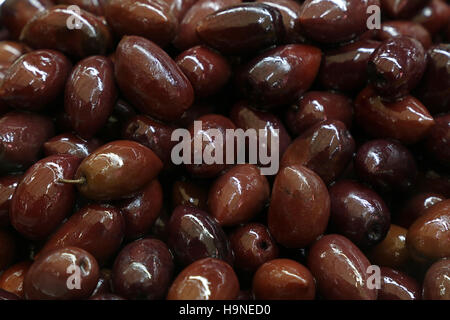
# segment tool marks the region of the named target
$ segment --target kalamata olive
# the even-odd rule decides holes
[[[155,179],[146,186],[134,197],[130,199],[124,200],[118,204],[118,206],[125,220],[125,236],[129,239],[136,239],[148,233],[161,212],[163,201],[163,191],[160,183]]]
[[[218,53],[205,46],[196,46],[181,53],[175,60],[177,64],[190,81],[194,89],[196,97],[201,98],[213,95],[219,91],[228,81],[231,75],[231,69],[226,59]]]
[[[129,299],[144,299],[151,300],[163,298],[166,294],[171,281],[174,267],[171,253],[162,241],[155,239],[142,239],[132,242],[123,248],[115,260],[113,270],[113,279],[114,291],[119,295]]]
[[[189,109],[185,111],[181,117],[174,122],[178,126],[183,128],[187,128],[196,120],[202,116],[213,113],[217,110],[217,105],[212,103],[211,101],[201,100],[194,103]]]
[[[2,271],[10,265],[14,260],[16,256],[16,250],[17,248],[16,243],[16,239],[13,234],[9,231],[0,229],[0,271]]]
[[[66,133],[56,136],[45,142],[43,146],[44,152],[46,156],[55,155],[59,155],[63,154],[76,156],[82,159],[86,157],[99,147],[101,146],[101,142],[96,138],[85,140],[71,133]]]
[[[390,224],[390,213],[388,208],[381,197],[377,193],[361,184],[350,180],[340,180],[329,189],[331,204],[331,211],[330,220],[331,228],[336,232],[346,237],[359,247],[368,247],[376,244],[383,240],[388,232]]]
[[[275,153],[279,154],[280,159],[291,142],[291,138],[288,133],[281,120],[272,113],[257,110],[251,107],[249,103],[245,101],[240,101],[234,105],[230,112],[230,118],[237,127],[246,130],[250,129],[260,130],[264,130],[263,136],[267,138],[267,155]],[[272,152],[271,137],[278,138],[278,151],[274,148]],[[258,133],[257,140],[259,145],[261,136]],[[262,159],[258,156],[258,164],[261,164]]]
[[[450,228],[448,227],[450,222],[450,199],[447,199],[436,204],[427,209],[424,214],[415,221],[410,227],[407,234],[407,245],[412,257],[420,262],[425,262],[438,260],[438,259],[450,256]]]
[[[302,96],[300,100],[287,111],[286,116],[286,123],[290,131],[295,135],[299,135],[311,127],[324,120],[338,120],[344,123],[349,130],[352,124],[353,107],[351,99],[341,94],[324,91],[309,91]]]
[[[66,180],[61,182],[77,184],[78,189],[82,195],[89,199],[98,200],[117,200],[132,195],[156,177],[163,166],[161,161],[152,150],[136,142],[127,140],[118,140],[106,144],[99,148],[82,161],[75,175],[75,180]]]
[[[374,285],[373,289],[369,288],[370,266],[370,262],[358,248],[348,239],[340,235],[331,234],[323,237],[315,243],[310,249],[308,257],[308,267],[315,278],[317,283],[318,290],[325,299],[348,300],[377,300],[377,292]]]
[[[7,175],[9,176],[4,176],[0,178],[0,227],[5,227],[9,225],[9,217],[10,205],[14,192],[22,178],[22,175]]]
[[[404,228],[408,228],[421,216],[425,213],[428,208],[441,201],[445,200],[444,196],[436,193],[427,192],[423,193],[420,193],[408,199],[401,209],[396,215],[395,219],[396,223]]]
[[[319,123],[307,130],[293,141],[284,154],[281,163],[281,167],[297,164],[305,166],[317,173],[327,185],[333,182],[345,169],[352,157],[355,147],[355,143],[353,138],[343,123],[337,120],[328,120]]]
[[[37,50],[25,54],[18,59],[10,66],[0,89],[0,96],[2,101],[12,108],[17,108],[32,111],[42,110],[57,98],[63,92],[66,79],[69,75],[71,67],[71,63],[65,56],[58,52],[51,50]]]
[[[35,114],[20,112],[10,112],[0,118],[0,171],[4,172],[21,170],[25,169],[31,164],[37,161],[40,156],[42,147],[45,142],[54,135],[54,127],[52,122],[49,118]]]
[[[82,249],[74,247],[67,247],[51,251],[44,255],[40,255],[33,263],[25,276],[24,283],[24,288],[25,298],[31,300],[72,300],[88,298],[95,287],[97,283],[99,275],[99,267],[94,257],[89,253]]]
[[[450,7],[445,1],[439,0],[430,0],[428,4],[421,9],[412,19],[412,21],[419,23],[422,25],[433,35],[437,33],[446,26],[450,18]],[[413,0],[408,2],[414,2]]]
[[[382,23],[381,28],[378,32],[376,36],[379,40],[384,41],[396,37],[406,36],[414,38],[420,42],[425,49],[427,49],[431,46],[432,42],[431,36],[429,32],[421,25],[417,23],[409,21],[389,21]]]
[[[372,248],[368,253],[368,257],[373,264],[397,269],[404,269],[409,261],[409,252],[406,245],[406,236],[408,230],[392,223],[385,238],[379,243]]]
[[[378,300],[419,300],[421,297],[421,288],[418,282],[413,278],[399,271],[385,267],[380,268],[381,274],[381,287],[378,291]]]
[[[175,38],[173,43],[179,50],[185,50],[201,43],[201,40],[197,37],[196,29],[198,22],[208,15],[227,7],[240,4],[242,0],[198,0],[185,14],[181,21]]]
[[[321,84],[328,89],[332,89],[346,91],[355,91],[362,88],[366,82],[368,77],[367,70],[367,66],[370,56],[380,44],[380,42],[366,39],[363,39],[326,52],[325,53],[320,71],[318,77]]]
[[[81,9],[79,13],[69,8],[71,6],[59,5],[51,8],[34,18],[23,28],[20,39],[32,47],[37,49],[44,48],[57,50],[76,58],[81,58],[93,55],[103,55],[107,53],[112,44],[112,37],[108,27],[103,19]]]
[[[266,226],[259,223],[248,223],[236,229],[230,236],[230,243],[235,256],[235,267],[240,270],[252,273],[256,271],[260,266],[266,262],[277,258],[279,250],[277,245]]]
[[[117,95],[114,79],[114,72],[112,63],[108,58],[100,56],[92,56],[78,62],[72,71],[65,88],[65,100],[64,104],[65,110],[69,116],[72,127],[82,138],[90,139],[102,128],[113,111],[114,105]]]
[[[20,42],[12,41],[0,41],[0,69],[7,68],[13,63],[21,56],[26,53],[30,50],[26,45]]]
[[[258,268],[253,278],[252,290],[257,300],[313,300],[315,297],[315,281],[310,271],[301,264],[293,260],[287,259],[277,259],[266,262]]]
[[[376,189],[382,192],[404,192],[410,189],[416,180],[417,174],[417,167],[413,156],[409,150],[401,144],[393,140],[379,140],[368,141],[359,148],[355,159],[354,166],[359,178],[370,184]]]
[[[405,0],[380,0],[381,8],[386,14],[392,18],[409,18],[413,15],[422,7],[426,4],[427,0],[417,0],[413,1]]]
[[[230,155],[226,153],[227,148],[226,129],[236,129],[236,127],[230,119],[221,115],[215,114],[210,114],[199,117],[189,128],[189,130],[191,141],[191,154],[188,156],[190,160],[189,162],[185,162],[185,166],[188,172],[194,177],[209,178],[215,177],[222,171],[229,167],[227,159]],[[209,131],[211,129],[220,132],[221,136],[212,135]],[[212,163],[205,161],[204,156],[205,154],[211,157]],[[196,159],[201,156],[203,161],[198,161],[202,159]],[[232,155],[232,160],[234,160],[234,156]],[[187,143],[184,141],[183,145]]]
[[[450,259],[443,259],[436,262],[430,267],[426,273],[423,285],[423,289],[422,293],[423,299],[430,300],[450,300]]]
[[[55,2],[58,4],[75,5],[81,8],[82,9],[87,11],[98,16],[103,16],[104,14],[104,5],[109,2],[108,1],[102,0],[56,0]]]
[[[435,123],[433,118],[423,104],[418,100],[412,96],[407,96],[400,100],[395,102],[391,102],[383,101],[381,97],[377,95],[372,87],[368,86],[359,94],[355,101],[355,118],[357,122],[364,131],[373,137],[382,138],[389,138],[396,139],[405,144],[412,144],[418,142],[426,136],[429,130]]]
[[[426,68],[426,52],[421,43],[417,40],[409,37],[402,36],[388,39],[381,43],[379,47],[374,51],[369,60],[368,65],[369,81],[373,86],[376,92],[384,98],[391,100],[399,99],[407,95],[419,82]]]
[[[309,245],[326,230],[330,212],[330,200],[327,188],[319,176],[309,169],[301,165],[290,165],[281,169],[276,177],[273,187],[270,206],[268,214],[268,226],[271,233],[278,243],[286,247],[295,248],[301,248]]]
[[[197,1],[198,0],[169,0],[168,3],[169,4],[171,13],[175,16],[178,22],[183,18],[186,13]]]
[[[30,267],[32,263],[31,261],[23,261],[12,266],[3,272],[0,278],[0,289],[2,289],[15,294],[22,299],[24,295],[23,286],[24,278]]]
[[[99,278],[96,287],[93,292],[92,291],[91,297],[98,295],[111,293],[112,289],[112,271],[109,269],[101,269],[99,274]]]
[[[435,125],[432,127],[426,140],[426,147],[427,153],[431,155],[432,159],[445,166],[450,168],[450,113],[445,115],[435,117]]]
[[[102,294],[98,294],[93,296],[88,300],[104,300],[108,301],[115,300],[127,300],[115,294],[109,293],[104,293]]]
[[[231,55],[236,54],[248,54],[281,42],[284,37],[284,27],[281,14],[279,10],[271,6],[260,3],[245,3],[216,11],[199,21],[196,28],[197,34],[203,42],[225,54]]]
[[[10,208],[10,220],[15,229],[24,236],[31,239],[42,239],[49,235],[62,221],[71,211],[75,200],[75,191],[74,186],[67,184],[59,183],[60,179],[73,179],[75,173],[80,162],[79,157],[68,155],[53,155],[40,160],[27,170],[17,188],[11,201]]]
[[[260,213],[269,200],[270,190],[269,184],[265,176],[263,176],[257,166],[250,164],[240,164],[232,168],[224,174],[216,179],[210,189],[208,200],[209,211],[212,216],[216,218],[220,225],[225,226],[234,226],[248,221]]]
[[[450,44],[445,44],[443,43],[432,47],[428,51],[427,57],[428,61],[426,70],[421,83],[417,91],[418,96],[421,100],[433,114],[443,112],[450,112],[450,93],[448,89],[450,86]]]
[[[236,275],[232,267],[222,260],[211,258],[206,258],[201,260],[196,261],[187,267],[179,274],[170,287],[167,297],[168,300],[232,300],[236,298],[239,292],[239,283]]]
[[[193,206],[179,206],[173,212],[168,225],[168,245],[171,249],[178,263],[184,266],[188,265],[197,260],[209,257],[223,260],[230,264],[233,264],[233,255],[228,238],[216,220],[207,213]]]
[[[19,297],[15,294],[2,289],[0,289],[0,301],[5,300],[20,300],[20,297]]]
[[[9,31],[10,35],[13,39],[18,39],[24,26],[26,25],[28,21],[32,19],[36,14],[41,13],[48,9],[54,5],[53,1],[49,0],[6,0],[2,2],[2,9],[0,14],[2,23]]]
[[[285,104],[292,103],[299,99],[304,92],[310,88],[319,70],[321,58],[321,51],[316,47],[299,44],[280,46],[267,51],[256,57],[246,64],[241,67],[236,76],[236,85],[246,97],[258,104],[258,107],[271,108]]]
[[[350,40],[361,34],[367,30],[367,21],[370,15],[367,8],[372,5],[379,5],[379,0],[344,0],[338,4],[332,0],[323,0],[321,1],[307,0],[303,4],[299,19],[300,27],[304,35],[315,41],[326,43],[336,43]]]
[[[70,246],[74,246],[87,251],[95,257],[99,264],[102,264],[118,250],[124,237],[125,225],[124,219],[121,212],[114,207],[102,205],[88,205],[71,216],[48,240],[39,253],[39,256],[44,255],[48,252],[56,249]]]
[[[450,176],[444,173],[440,173],[432,169],[429,169],[424,172],[420,172],[415,188],[415,192],[430,192],[440,194],[445,198],[450,198]]]
[[[125,97],[137,108],[142,112],[159,119],[164,120],[173,120],[178,118],[192,105],[194,97],[194,91],[188,79],[172,59],[160,48],[151,41],[141,37],[133,36],[124,36],[118,46],[116,52],[115,73],[118,84]]]
[[[136,115],[136,112],[132,106],[127,102],[119,98],[116,102],[114,106],[113,111],[106,123],[103,127],[98,134],[99,137],[108,142],[120,139],[122,138],[122,133],[128,121]]]
[[[188,180],[184,181],[182,180],[178,180],[173,183],[172,190],[172,208],[175,209],[179,205],[188,205],[195,206],[202,210],[207,210],[208,188],[203,182],[203,184],[199,181],[194,181]]]
[[[110,0],[105,2],[104,10],[107,21],[117,36],[121,37],[125,35],[132,35],[141,36],[153,41],[162,47],[168,44],[174,38],[178,23],[178,18],[174,16],[170,9],[170,1],[130,0]]]
[[[169,168],[171,164],[171,151],[177,142],[171,140],[172,133],[175,128],[174,126],[163,123],[144,115],[136,115],[128,120],[124,127],[122,135],[124,139],[134,140],[151,149],[160,158],[163,163],[165,168]]]

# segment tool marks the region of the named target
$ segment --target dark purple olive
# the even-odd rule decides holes
[[[409,18],[415,14],[419,9],[425,5],[428,0],[412,0],[414,1],[408,0],[380,0],[382,10],[386,13],[389,17],[398,19],[399,18]]]
[[[445,200],[444,196],[440,194],[428,192],[420,193],[408,199],[399,212],[395,215],[395,219],[396,223],[404,228],[408,228],[421,216],[425,213],[428,208],[441,201]]]
[[[0,177],[0,228],[8,226],[10,224],[9,219],[10,204],[14,193],[18,185],[22,178],[22,175],[9,175]]]
[[[428,270],[426,273],[423,285],[423,289],[422,293],[425,300],[450,300],[450,259],[446,258],[434,263]]]
[[[381,28],[378,32],[376,36],[378,40],[384,41],[394,37],[406,36],[414,38],[420,42],[425,49],[427,49],[431,46],[432,42],[431,36],[429,32],[421,25],[417,23],[409,21],[389,21],[382,23]]]
[[[181,265],[186,266],[197,260],[209,257],[223,260],[230,264],[233,264],[233,255],[228,238],[216,220],[207,213],[193,206],[178,206],[173,212],[169,224],[169,233],[168,244],[174,254],[176,259]]]
[[[419,23],[425,27],[433,36],[445,27],[448,22],[450,18],[450,6],[445,1],[441,0],[430,0],[412,19],[412,21]],[[415,1],[409,1],[405,0],[402,2],[417,2]],[[422,0],[421,3],[427,2],[426,0]]]
[[[381,275],[381,287],[378,291],[378,300],[420,300],[421,296],[421,288],[418,282],[413,278],[399,271],[390,268],[384,267],[380,267]]]
[[[445,115],[435,117],[435,125],[432,127],[426,140],[426,149],[427,153],[431,155],[432,158],[442,165],[450,168],[450,113]]]
[[[93,152],[96,149],[101,146],[102,142],[95,138],[89,140],[85,140],[71,133],[66,133],[54,137],[43,144],[44,152],[46,156],[61,154],[73,155],[83,159]]]

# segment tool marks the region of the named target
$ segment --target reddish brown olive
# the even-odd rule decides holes
[[[24,297],[23,286],[24,278],[30,267],[32,263],[31,261],[25,261],[16,264],[10,267],[4,271],[0,277],[0,289],[2,289],[15,294],[22,299]]]
[[[24,44],[20,42],[12,41],[0,41],[0,68],[2,71],[7,68],[13,63],[21,56],[26,53],[29,52],[30,48]]]
[[[427,192],[423,193],[420,193],[409,198],[405,203],[401,209],[395,216],[396,223],[404,228],[408,228],[420,217],[425,213],[428,208],[441,201],[445,200],[444,196],[436,193]]]
[[[389,21],[382,23],[381,28],[378,32],[376,36],[379,40],[384,41],[394,37],[404,36],[408,36],[414,38],[420,42],[425,49],[427,49],[431,46],[432,42],[431,36],[429,32],[421,25],[417,23],[409,21]]]
[[[93,296],[88,299],[91,300],[99,300],[108,301],[115,300],[113,301],[120,300],[127,300],[115,294],[109,293],[104,293],[102,294],[98,294]]]
[[[420,300],[421,296],[421,288],[418,282],[413,278],[399,271],[389,268],[384,267],[380,268],[381,274],[381,287],[378,291],[378,300]]]
[[[239,292],[239,283],[236,275],[233,269],[225,262],[221,260],[210,258],[206,258],[193,263],[184,269],[177,277],[172,284],[167,296],[167,300],[232,300],[236,298]]]
[[[179,180],[175,181],[172,187],[172,208],[174,209],[180,205],[188,205],[195,206],[202,210],[207,210],[208,189],[206,185],[200,181],[186,180]]]
[[[93,292],[92,291],[91,297],[98,295],[111,293],[112,289],[112,271],[109,269],[101,269],[100,272],[98,281],[96,287]]]
[[[427,1],[425,0],[407,1],[409,0],[379,0],[383,11],[387,13],[391,18],[409,18],[416,13],[419,9],[425,5]]]
[[[61,155],[63,154],[76,156],[82,159],[86,157],[99,147],[101,146],[101,142],[96,138],[85,140],[71,133],[66,133],[56,136],[45,142],[43,146],[44,152],[46,156],[55,155]]]
[[[0,227],[5,227],[9,225],[9,214],[11,201],[14,193],[18,185],[22,178],[22,175],[8,175],[0,178]]]
[[[430,300],[450,300],[450,259],[443,259],[436,262],[430,267],[426,273],[423,285],[423,289],[422,293],[423,299]]]
[[[278,243],[286,247],[295,248],[301,248],[309,245],[324,232],[327,226],[330,213],[330,200],[327,188],[319,176],[309,169],[300,165],[291,165],[282,168],[277,175],[273,186],[270,206],[268,214],[268,226],[271,233]]]
[[[445,1],[439,0],[430,0],[412,19],[412,21],[419,23],[425,27],[432,35],[434,35],[444,28],[448,22],[450,17],[450,7]]]
[[[104,5],[109,1],[101,0],[58,0],[54,1],[58,4],[75,5],[76,5],[82,9],[87,11],[98,16],[103,16],[104,14]]]
[[[0,271],[2,271],[10,265],[14,260],[16,256],[17,245],[16,244],[17,240],[13,233],[7,230],[0,229]]]

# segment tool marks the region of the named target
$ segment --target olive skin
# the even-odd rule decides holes
[[[104,8],[106,20],[119,38],[125,35],[132,35],[141,36],[150,40],[162,47],[166,46],[174,37],[178,24],[177,17],[170,11],[170,1],[130,0],[111,0],[105,2]]]
[[[373,53],[370,58],[368,63],[369,81],[374,87],[376,92],[385,99],[394,100],[404,97],[418,84],[426,68],[426,52],[422,45],[418,40],[408,37],[395,37],[384,41],[380,45]]]
[[[367,271],[370,265],[369,261],[359,249],[348,239],[340,235],[331,234],[323,237],[313,244],[309,251],[308,260],[308,266],[316,281],[318,290],[323,297],[328,300],[377,300],[377,291],[374,289],[369,289],[367,285],[370,274]]]
[[[141,299],[154,300],[163,298],[166,294],[171,281],[174,267],[171,254],[165,244],[159,240],[146,238],[130,243],[121,250],[114,263],[113,270],[113,282],[115,293],[128,299]],[[135,267],[139,264],[139,268]]]
[[[115,57],[115,73],[117,82],[124,96],[137,108],[142,112],[158,119],[169,121],[177,119],[192,105],[194,98],[194,91],[192,86],[188,79],[168,54],[151,41],[141,37],[133,36],[124,36],[120,42],[116,50]]]
[[[450,14],[450,7],[445,1],[439,0],[430,0],[412,19],[412,21],[419,23],[427,29],[433,36],[445,27],[449,20]]]
[[[408,230],[407,237],[407,245],[412,257],[419,262],[430,262],[438,260],[438,259],[450,256],[450,231],[448,227],[450,216],[450,200],[447,199],[432,206],[426,210],[426,212],[413,223]]]
[[[237,228],[230,236],[230,243],[235,256],[235,268],[247,272],[252,273],[256,271],[261,265],[278,257],[279,250],[277,245],[266,226],[259,223],[249,223]]]
[[[357,182],[346,180],[340,180],[329,189],[331,204],[330,226],[336,232],[346,237],[359,247],[369,247],[374,245],[383,240],[388,232],[390,224],[390,213],[388,208],[381,197],[372,190]]]
[[[114,78],[113,64],[108,58],[100,56],[92,56],[78,62],[72,71],[65,88],[65,98],[64,107],[69,117],[72,128],[77,132],[79,136],[85,139],[90,139],[104,126],[108,118],[112,113],[117,95]]]
[[[104,8],[105,4],[109,1],[101,0],[56,0],[56,3],[59,4],[76,5],[80,7],[80,8],[98,16],[104,16]]]
[[[450,149],[449,145],[450,137],[450,114],[435,117],[435,125],[431,129],[425,143],[426,144],[425,149],[437,163],[441,164],[442,166],[450,168]]]
[[[0,301],[7,300],[20,300],[20,297],[19,297],[15,294],[2,289],[0,289]]]
[[[321,59],[321,53],[320,49],[308,45],[294,44],[281,46],[269,50],[256,57],[239,69],[236,76],[236,87],[239,88],[245,97],[254,102],[261,108],[270,109],[284,104],[293,103],[300,98],[302,94],[310,88],[319,70]]]
[[[381,274],[381,287],[378,291],[378,300],[420,300],[421,296],[421,287],[416,280],[401,272],[390,268],[383,267],[380,268]]]
[[[123,215],[125,222],[125,237],[128,239],[135,239],[145,235],[149,231],[161,212],[163,204],[163,192],[161,184],[155,179],[146,186],[134,197],[130,199],[124,200],[118,203],[118,207]]]
[[[178,206],[173,212],[168,225],[168,245],[171,249],[177,262],[183,266],[187,266],[197,260],[209,257],[223,260],[230,264],[233,264],[233,253],[228,238],[220,226],[214,218],[207,213],[193,206]]]
[[[19,58],[24,54],[30,51],[30,48],[21,42],[7,40],[5,41],[0,41],[0,68],[2,73],[12,64]],[[4,6],[1,7],[4,8]]]
[[[385,238],[379,243],[370,249],[367,255],[369,259],[373,264],[401,270],[405,269],[410,261],[410,255],[406,243],[406,238],[408,230],[395,224],[391,224],[388,232]]]
[[[211,258],[206,258],[201,260],[196,261],[184,269],[175,279],[170,288],[167,296],[167,300],[233,300],[239,295],[239,284],[238,279],[232,267],[222,260]]]
[[[384,101],[375,91],[370,85],[360,92],[355,101],[355,120],[364,131],[371,136],[377,138],[387,138],[396,139],[405,144],[413,144],[423,139],[427,134],[430,129],[435,123],[434,119],[424,105],[414,97],[409,95],[400,100],[393,102]]]
[[[427,49],[431,46],[432,42],[431,36],[429,32],[421,25],[417,23],[409,21],[389,21],[382,23],[381,28],[377,33],[376,38],[382,41],[384,41],[394,37],[404,36],[408,36],[414,38],[420,42],[425,49]]]
[[[436,262],[427,270],[424,281],[422,295],[424,300],[450,300],[450,259],[443,259]]]
[[[112,37],[108,27],[103,19],[81,9],[79,14],[69,9],[69,6],[63,5],[57,5],[47,10],[33,19],[23,28],[20,38],[20,40],[34,48],[38,49],[45,48],[60,51],[70,56],[78,59],[93,55],[105,55],[112,46]],[[68,29],[67,25],[74,19],[79,20],[81,28]]]
[[[54,135],[54,127],[51,119],[44,116],[22,112],[10,112],[0,117],[0,172],[7,172],[23,170],[35,162],[39,160],[43,144]]]
[[[75,175],[75,179],[80,179],[85,181],[78,185],[78,189],[82,195],[89,199],[98,200],[117,200],[131,195],[139,190],[156,177],[161,170],[163,165],[160,159],[156,156],[152,150],[134,141],[122,140],[117,140],[104,145],[98,149],[82,161]]]
[[[334,43],[347,41],[352,39],[361,34],[367,30],[367,20],[370,15],[367,11],[367,8],[372,5],[379,5],[379,0],[346,0],[338,5],[333,1],[329,0],[319,1],[307,0],[303,3],[299,18],[300,28],[305,36],[315,41],[325,43]]]
[[[271,233],[277,242],[286,247],[293,248],[300,248],[308,246],[310,244],[325,231],[330,215],[330,200],[327,188],[319,176],[309,169],[300,165],[291,165],[282,168],[276,176],[272,191],[271,201],[268,214],[268,226]]]
[[[195,206],[202,210],[207,210],[208,190],[206,185],[198,183],[198,181],[194,181],[188,180],[184,181],[182,180],[178,180],[173,183],[172,190],[172,208],[174,209],[180,205],[188,205]]]
[[[24,278],[30,267],[32,263],[31,261],[23,261],[12,266],[5,270],[0,277],[0,289],[2,289],[15,294],[22,299],[24,297],[23,286]]]
[[[6,268],[12,263],[13,263],[17,253],[16,251],[17,247],[16,243],[17,241],[16,237],[9,231],[0,229],[0,271],[2,271]]]
[[[88,298],[95,287],[97,283],[99,275],[99,267],[94,257],[86,251],[75,247],[64,247],[66,248],[57,249],[39,257],[31,266],[26,275],[24,281],[24,288],[25,298],[29,300],[78,300]],[[70,277],[78,274],[80,277],[79,283],[80,289],[71,290],[68,284],[77,285],[76,281],[71,281]]]
[[[7,175],[9,176],[4,176],[0,178],[0,227],[5,227],[10,224],[9,219],[10,204],[14,193],[18,185],[22,178],[22,175]]]
[[[225,8],[240,4],[242,0],[198,0],[192,5],[181,20],[177,33],[173,42],[173,45],[180,50],[185,50],[195,46],[201,43],[196,31],[196,29],[198,22],[208,15]]]
[[[106,294],[111,293],[112,289],[112,271],[109,269],[101,269],[100,272],[98,281],[96,287],[92,293],[91,298],[97,295]]]
[[[288,259],[276,259],[264,263],[256,272],[253,278],[252,290],[256,300],[314,300],[315,296],[315,281],[310,271],[305,267],[296,261]]]
[[[218,53],[211,49],[205,46],[196,46],[181,53],[175,60],[177,64],[190,81],[194,89],[195,97],[202,98],[216,94],[228,81],[231,75],[231,68],[226,59]]]
[[[110,293],[102,293],[104,294],[100,294],[90,297],[89,300],[101,300],[105,301],[118,300],[127,300],[117,295]]]
[[[326,120],[317,124],[306,131],[294,140],[292,144],[288,147],[281,160],[280,166],[283,167],[296,164],[303,165],[316,172],[327,185],[334,181],[344,170],[352,158],[355,147],[355,143],[353,138],[344,124],[337,120]]]
[[[393,140],[384,140],[381,139],[368,141],[358,149],[354,163],[355,170],[360,179],[370,184],[376,189],[383,193],[396,192],[405,192],[411,189],[416,180],[417,174],[417,166],[414,158],[410,151],[401,144]]]
[[[413,1],[403,0],[399,1],[393,0],[380,0],[380,2],[382,9],[389,17],[394,18],[409,18],[413,15],[422,7],[426,4],[427,0],[419,0]]]
[[[71,211],[75,200],[75,191],[74,186],[67,184],[61,183],[59,179],[72,179],[80,162],[78,157],[67,155],[54,155],[40,160],[27,170],[17,188],[11,201],[10,210],[10,220],[13,227],[24,236],[30,239],[42,239],[49,235],[62,221]]]
[[[259,168],[251,164],[237,165],[215,180],[210,189],[208,200],[209,211],[214,218],[216,218],[221,226],[234,226],[248,221],[260,213],[269,199],[270,191],[269,184],[265,176],[261,174]]]
[[[350,129],[352,125],[353,107],[351,99],[341,94],[324,91],[309,91],[303,95],[297,103],[287,110],[285,118],[289,130],[295,135],[299,135],[318,123],[327,120],[338,120],[344,123],[347,128]]]
[[[55,155],[59,155],[63,154],[76,156],[83,159],[93,152],[96,149],[101,146],[101,142],[96,138],[85,140],[71,133],[66,133],[56,136],[45,142],[43,146],[45,156]]]
[[[124,237],[125,225],[124,219],[121,212],[117,209],[113,207],[102,205],[88,205],[71,216],[47,241],[39,253],[39,257],[55,249],[74,246],[87,251],[94,256],[100,265],[104,264],[119,248]]]
[[[420,193],[408,199],[404,205],[401,209],[396,215],[395,220],[397,224],[404,228],[408,228],[421,216],[425,213],[428,208],[441,201],[445,200],[444,196],[436,193],[428,192]]]
[[[38,111],[43,109],[55,100],[63,91],[65,82],[70,72],[72,66],[70,61],[62,54],[56,51],[50,50],[37,50],[25,54],[18,59],[10,66],[0,89],[0,96],[2,101],[11,107],[31,111]]]

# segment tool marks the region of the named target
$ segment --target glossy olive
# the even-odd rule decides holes
[[[2,289],[0,289],[0,301],[5,300],[20,300],[20,297],[19,297],[15,294]]]
[[[423,299],[430,300],[450,300],[450,259],[443,259],[439,261],[434,263],[428,270],[425,276],[422,293]]]
[[[118,46],[115,55],[115,71],[116,79],[121,90],[125,97],[136,107],[142,112],[149,115],[162,120],[173,120],[178,118],[192,105],[194,97],[194,91],[188,79],[172,59],[164,51],[151,41],[141,37],[133,36],[124,36]]]
[[[63,248],[69,246],[74,246],[86,250],[96,258],[99,264],[103,264],[109,258],[118,250],[124,237],[125,225],[124,219],[121,212],[117,209],[113,207],[104,205],[88,205],[74,214],[49,238],[39,253],[41,255],[58,248]]]
[[[310,249],[308,257],[308,267],[315,278],[317,283],[318,290],[325,299],[334,300],[377,300],[377,293],[376,289],[369,289],[368,285],[368,279],[371,274],[367,273],[370,265],[369,261],[359,249],[348,239],[340,235],[331,234],[323,237],[315,243]]]
[[[95,295],[107,294],[111,293],[112,289],[112,271],[109,269],[101,269],[99,274],[99,278],[96,287],[92,293],[91,297],[97,296]]]
[[[44,152],[46,156],[55,155],[59,155],[63,154],[76,156],[80,158],[84,158],[86,157],[99,147],[101,146],[101,142],[96,138],[85,140],[71,133],[65,133],[60,135],[56,136],[45,142],[43,146]]]
[[[439,0],[430,0],[412,19],[413,21],[421,24],[433,35],[437,33],[445,27],[448,22],[450,18],[450,7],[445,1]]]
[[[450,167],[450,113],[445,115],[435,117],[435,125],[431,129],[426,140],[426,147],[427,153],[431,155],[433,159],[444,166]]]
[[[330,200],[327,188],[319,176],[309,169],[301,165],[291,165],[282,168],[277,175],[273,186],[270,206],[268,214],[268,226],[271,233],[277,242],[286,247],[295,248],[301,248],[309,245],[326,230],[330,212]]]
[[[80,161],[78,157],[70,155],[53,155],[40,160],[27,170],[21,181],[17,187],[10,205],[10,220],[15,229],[24,236],[31,239],[42,239],[49,235],[62,221],[71,212],[75,199],[75,190],[73,185],[61,183],[59,179],[73,179]]]
[[[232,300],[236,298],[239,292],[239,283],[236,275],[232,267],[222,260],[211,258],[207,258],[197,261],[185,268],[175,279],[171,286],[167,296],[167,300]]]
[[[233,255],[228,238],[216,220],[207,213],[193,206],[179,206],[173,212],[168,225],[168,245],[171,249],[178,263],[184,266],[186,266],[200,259],[209,257],[223,260],[231,264],[233,263]]]
[[[384,41],[394,37],[406,36],[414,38],[420,42],[425,49],[427,49],[431,46],[432,42],[431,36],[429,32],[421,25],[417,23],[409,21],[389,21],[382,23],[381,28],[378,32],[376,36],[378,40]]]
[[[10,265],[14,260],[16,256],[17,252],[16,253],[17,247],[16,243],[17,239],[10,231],[0,229],[0,271],[2,271]]]
[[[420,300],[421,296],[421,287],[419,283],[413,278],[399,271],[385,267],[380,268],[381,274],[381,287],[378,291],[378,300]]]
[[[406,201],[401,209],[396,215],[395,218],[396,223],[404,228],[408,228],[421,216],[425,213],[428,208],[441,201],[445,200],[444,196],[436,193],[426,192],[424,193],[420,193],[411,197]]]
[[[103,16],[104,14],[104,5],[109,1],[103,0],[58,0],[54,1],[58,4],[75,5],[76,5],[82,9],[94,14],[98,16]]]
[[[69,117],[73,129],[83,138],[87,139],[91,138],[102,128],[113,111],[114,105],[117,95],[114,78],[113,64],[108,58],[100,56],[92,56],[78,62],[72,71],[65,88],[65,98],[64,107]]]
[[[106,123],[103,127],[98,134],[98,136],[106,141],[112,141],[117,140],[122,138],[122,133],[128,121],[136,115],[136,111],[129,103],[124,100],[119,98],[114,105],[113,111]]]
[[[113,282],[115,293],[129,299],[144,299],[151,300],[163,298],[166,294],[171,281],[174,267],[171,254],[165,244],[159,240],[153,239],[142,239],[131,243],[123,248],[115,260],[113,270]]]
[[[62,54],[56,51],[50,50],[37,50],[25,54],[18,59],[10,66],[0,89],[0,96],[2,101],[11,107],[31,111],[36,111],[41,110],[46,107],[62,94],[66,80],[69,75],[71,67],[70,61]]]
[[[175,209],[179,205],[188,205],[195,206],[202,210],[207,210],[207,206],[208,192],[207,186],[196,181],[186,180],[187,181],[179,180],[173,183],[172,188],[172,208]]]
[[[0,178],[0,227],[5,227],[9,225],[9,217],[10,205],[14,192],[22,178],[22,175],[7,175],[9,176],[4,176]]]
[[[24,295],[23,288],[23,284],[25,276],[32,263],[31,261],[23,261],[12,266],[5,270],[0,277],[0,289],[2,289],[15,294],[22,299]]]
[[[269,199],[270,191],[269,184],[265,176],[262,175],[259,168],[251,164],[239,164],[237,165],[215,180],[210,189],[208,200],[209,211],[214,218],[216,218],[220,225],[225,226],[234,226],[246,222],[250,220],[262,211]]]
[[[422,7],[426,4],[427,0],[417,0],[413,1],[407,0],[379,0],[383,11],[387,13],[391,18],[409,18],[413,15]]]
[[[13,63],[21,56],[26,53],[29,52],[30,48],[24,44],[20,42],[12,41],[0,41],[0,67],[2,70],[9,67]]]
[[[240,270],[251,273],[254,272],[263,264],[278,257],[279,250],[277,245],[266,226],[259,223],[248,223],[236,229],[230,236],[230,243],[235,256],[235,267]]]
[[[94,257],[86,251],[75,247],[66,247],[49,252],[44,255],[40,255],[38,259],[34,261],[27,273],[24,280],[24,288],[25,298],[31,300],[75,300],[88,298],[95,287],[97,283],[99,275],[99,267]],[[73,275],[79,275],[78,281],[75,276]],[[75,286],[81,287],[74,290]]]

